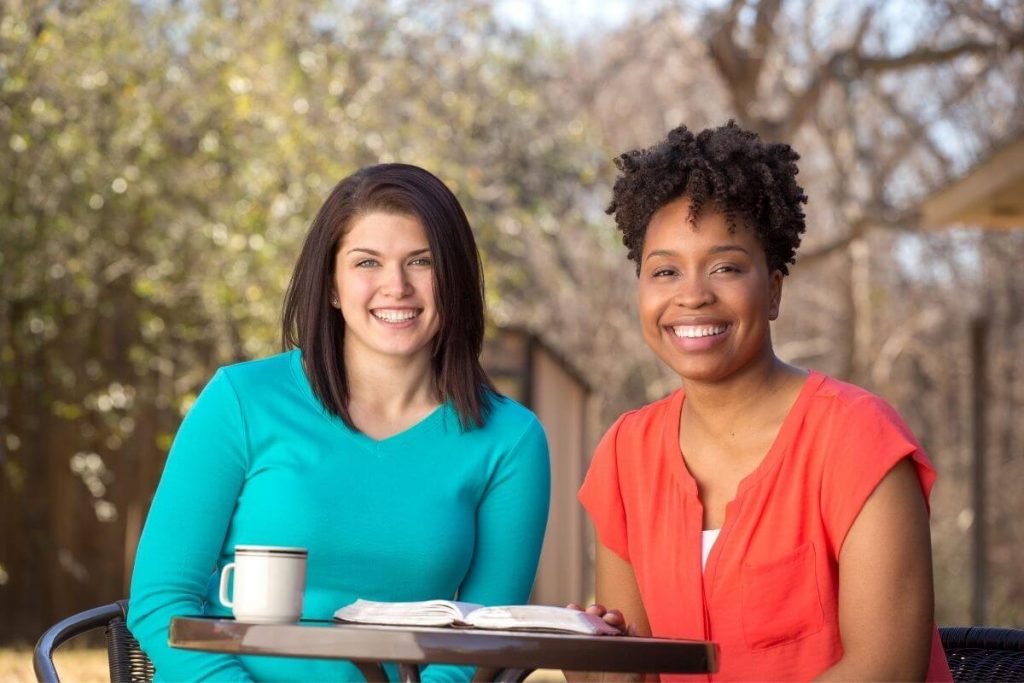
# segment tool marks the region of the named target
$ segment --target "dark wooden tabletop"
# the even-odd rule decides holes
[[[505,670],[502,680],[519,680],[532,670],[541,668],[594,671],[650,673],[707,673],[717,670],[717,646],[710,642],[615,636],[593,636],[557,633],[345,624],[327,621],[304,621],[288,624],[256,624],[239,622],[232,619],[179,617],[172,620],[168,642],[174,647],[223,653],[341,659],[352,660],[370,680],[379,680],[383,673],[377,664],[385,661],[399,664],[403,680],[418,680],[416,666],[434,663],[458,664]]]

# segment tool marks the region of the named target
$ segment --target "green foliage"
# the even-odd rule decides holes
[[[293,260],[316,208],[339,178],[365,164],[393,160],[420,164],[440,174],[464,201],[485,253],[493,300],[530,282],[520,259],[534,225],[570,214],[574,194],[596,178],[596,159],[577,152],[583,124],[566,120],[546,98],[547,71],[558,42],[501,27],[485,3],[346,2],[342,3],[143,3],[107,1],[64,5],[16,2],[5,11],[0,28],[0,146],[4,367],[5,393],[37,389],[54,418],[92,423],[92,438],[78,447],[95,452],[130,435],[133,415],[149,407],[180,410],[218,363],[274,352],[279,342],[279,309]],[[115,382],[132,396],[119,404],[109,399]]]
[[[128,0],[61,2],[14,0],[0,6],[0,427],[0,556],[7,577],[0,591],[0,642],[36,633],[58,616],[127,593],[126,557],[131,557],[149,499],[182,415],[218,365],[279,350],[280,307],[294,260],[317,208],[338,179],[367,164],[398,160],[430,168],[448,182],[463,202],[483,250],[492,310],[507,300],[546,302],[523,255],[554,238],[549,226],[572,225],[576,234],[590,229],[572,199],[596,179],[599,155],[578,143],[587,135],[583,124],[564,113],[550,69],[560,48],[558,41],[502,27],[485,1],[339,0],[328,2],[135,2]]]

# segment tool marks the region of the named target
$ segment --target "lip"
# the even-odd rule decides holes
[[[734,328],[733,324],[718,318],[706,316],[687,316],[675,320],[663,326],[663,331],[668,337],[673,346],[685,352],[706,352],[712,350],[725,342]],[[720,333],[699,337],[681,337],[676,335],[673,328],[678,326],[724,326],[724,330]]]

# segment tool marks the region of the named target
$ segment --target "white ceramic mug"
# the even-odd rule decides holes
[[[235,549],[235,561],[227,564],[223,569],[220,582],[219,597],[222,604],[231,608],[235,618],[241,621],[260,623],[284,623],[297,621],[302,613],[308,551],[303,548],[272,546],[238,545]],[[232,574],[234,575],[232,599],[228,599],[228,585]]]

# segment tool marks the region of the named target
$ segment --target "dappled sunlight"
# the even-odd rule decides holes
[[[339,178],[364,165],[399,160],[435,170],[463,203],[483,254],[489,324],[526,329],[564,356],[593,388],[594,406],[582,439],[588,452],[616,415],[674,390],[679,378],[661,367],[643,342],[636,319],[635,276],[613,222],[606,214],[616,154],[661,137],[680,122],[696,129],[734,119],[767,139],[793,142],[809,197],[806,241],[786,285],[773,341],[783,359],[865,385],[898,407],[941,472],[932,507],[938,620],[967,622],[971,607],[971,542],[986,528],[991,622],[1024,622],[1022,459],[1024,391],[1023,231],[923,230],[920,203],[1021,134],[1022,12],[1016,3],[977,3],[977,13],[952,0],[923,3],[766,2],[725,3],[609,3],[597,21],[523,1],[181,3],[108,0],[84,3],[15,2],[0,17],[0,498],[0,614],[0,642],[20,642],[64,615],[126,595],[142,522],[178,425],[217,366],[280,351],[281,302],[303,237],[322,199]],[[969,328],[972,319],[990,325],[984,367],[990,412],[972,428]],[[987,516],[971,498],[974,433],[988,435]],[[0,680],[15,676],[15,654],[0,652]],[[554,494],[574,500],[576,482]]]

